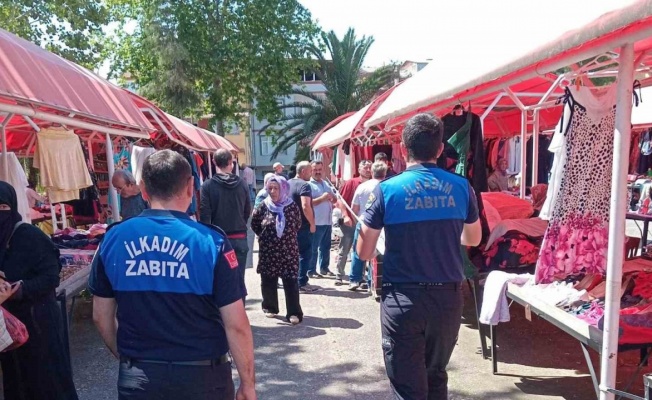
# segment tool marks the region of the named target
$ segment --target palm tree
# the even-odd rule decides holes
[[[297,152],[296,159],[307,159],[310,150],[305,146],[316,133],[332,120],[348,112],[355,111],[363,107],[376,96],[393,85],[397,69],[395,64],[386,65],[368,74],[364,74],[362,68],[366,55],[374,41],[373,37],[363,37],[358,39],[353,28],[349,28],[341,41],[332,30],[328,33],[322,32],[322,38],[329,57],[327,58],[318,46],[309,47],[309,54],[316,59],[316,69],[315,73],[326,89],[325,96],[309,92],[299,88],[293,89],[291,93],[297,100],[281,106],[281,110],[301,110],[287,114],[276,121],[271,122],[261,129],[260,134],[272,134],[276,136],[275,148],[272,158],[296,144],[302,145]]]

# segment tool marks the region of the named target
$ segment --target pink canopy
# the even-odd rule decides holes
[[[110,128],[112,133],[117,130],[124,131],[124,136],[129,136],[129,132],[134,132],[134,137],[140,137],[154,129],[130,99],[123,89],[99,77],[86,69],[66,60],[4,30],[0,29],[0,94],[0,111],[13,112],[20,115],[27,115],[45,121],[52,115]],[[15,120],[10,123],[24,125],[25,121]]]
[[[162,111],[154,104],[148,100],[134,93],[125,91],[130,96],[131,100],[144,117],[148,119],[153,126],[157,127],[157,131],[152,135],[152,139],[157,139],[162,136],[166,136],[173,141],[187,146],[193,149],[201,151],[213,151],[219,149],[226,149],[230,151],[239,151],[239,148],[226,139],[222,137]]]

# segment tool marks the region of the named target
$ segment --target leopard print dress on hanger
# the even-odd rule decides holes
[[[609,215],[614,141],[616,84],[604,90],[600,97],[596,97],[587,87],[579,90],[567,89],[566,101],[571,113],[565,134],[566,144],[564,165],[560,170],[560,188],[552,208],[552,214],[543,241],[536,269],[536,283],[547,283],[583,271],[587,273],[604,273],[606,267]]]

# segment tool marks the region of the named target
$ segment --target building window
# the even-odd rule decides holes
[[[313,72],[300,70],[299,73],[301,83],[302,82],[313,82],[318,81],[318,79],[317,75]]]
[[[274,148],[273,143],[272,137],[264,134],[260,136],[260,151],[262,156],[268,156],[272,154]]]

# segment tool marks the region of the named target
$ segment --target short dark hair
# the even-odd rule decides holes
[[[222,169],[227,167],[230,166],[233,160],[233,156],[228,150],[222,149],[220,149],[215,152],[214,157],[214,161],[217,167]]]
[[[146,191],[150,198],[162,200],[169,200],[186,188],[189,179],[192,175],[191,167],[187,160],[180,154],[171,150],[162,150],[154,153],[147,157],[143,165],[142,178],[144,182]]]
[[[407,121],[404,127],[402,135],[402,139],[407,151],[409,159],[416,161],[428,161],[436,159],[442,142],[443,132],[443,122],[438,117],[422,113],[414,116]]]
[[[315,165],[323,165],[323,161],[319,160],[313,160],[309,163],[314,166]]]
[[[388,159],[388,158],[387,154],[383,152],[380,152],[376,154],[374,158],[375,161],[387,161]]]

